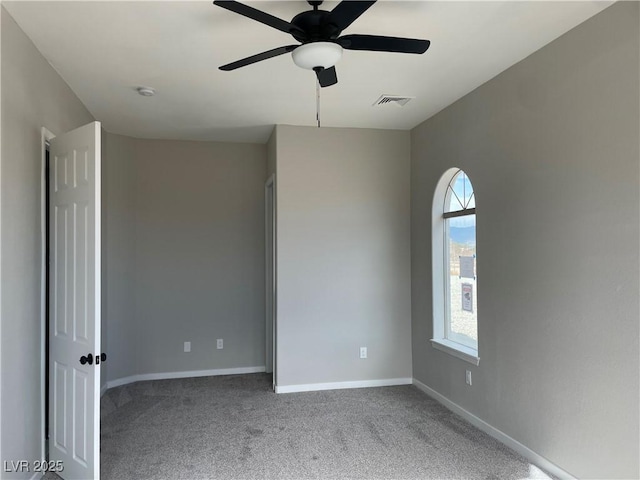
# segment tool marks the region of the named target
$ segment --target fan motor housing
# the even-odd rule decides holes
[[[291,23],[306,33],[306,35],[296,32],[291,32],[292,36],[301,43],[309,43],[307,42],[334,40],[340,35],[341,31],[335,24],[329,22],[330,12],[322,10],[312,10],[303,12],[297,15],[292,19]]]

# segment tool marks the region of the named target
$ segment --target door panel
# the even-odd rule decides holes
[[[65,469],[57,473],[66,480],[99,478],[99,436],[100,368],[94,362],[81,364],[81,357],[100,355],[100,124],[96,122],[56,137],[51,141],[50,196],[50,313],[53,327],[50,332],[50,375],[52,387],[49,393],[51,439],[49,457],[50,461],[61,461]]]

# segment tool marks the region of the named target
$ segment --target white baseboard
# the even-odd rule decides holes
[[[223,369],[201,370],[192,371],[170,372],[155,373],[134,375],[113,380],[107,382],[105,391],[112,388],[140,381],[198,377],[211,376],[233,375],[257,373],[265,372],[265,366],[255,366],[253,367],[243,367]]]
[[[108,388],[108,383],[106,383],[102,385],[100,391],[100,396],[102,397],[106,392]]]
[[[40,479],[44,477],[44,473],[39,472],[35,472],[30,479],[31,480],[35,480]]]
[[[303,384],[279,386],[275,386],[275,393],[282,393],[305,392],[327,390],[363,388],[389,386],[408,385],[412,384],[412,378],[396,378],[394,379],[366,380],[360,381],[352,381],[325,383]]]
[[[545,458],[511,437],[466,410],[431,388],[414,378],[412,383],[423,392],[443,405],[450,410],[459,415],[476,427],[507,446],[529,460],[532,464],[561,479],[574,480],[576,478]]]

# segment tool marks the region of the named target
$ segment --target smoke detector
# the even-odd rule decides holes
[[[416,97],[405,96],[391,95],[384,95],[380,96],[373,104],[372,106],[378,106],[390,104],[394,104],[401,107],[407,104],[411,100]]]
[[[155,94],[155,89],[151,87],[148,87],[143,86],[136,88],[136,92],[137,91],[139,95],[148,97],[156,95]]]

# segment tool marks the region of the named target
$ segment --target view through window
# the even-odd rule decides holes
[[[449,340],[477,350],[477,307],[476,230],[475,197],[472,185],[464,171],[459,170],[452,179],[447,188],[444,205],[443,219],[445,223],[445,253],[445,288],[445,337]]]

